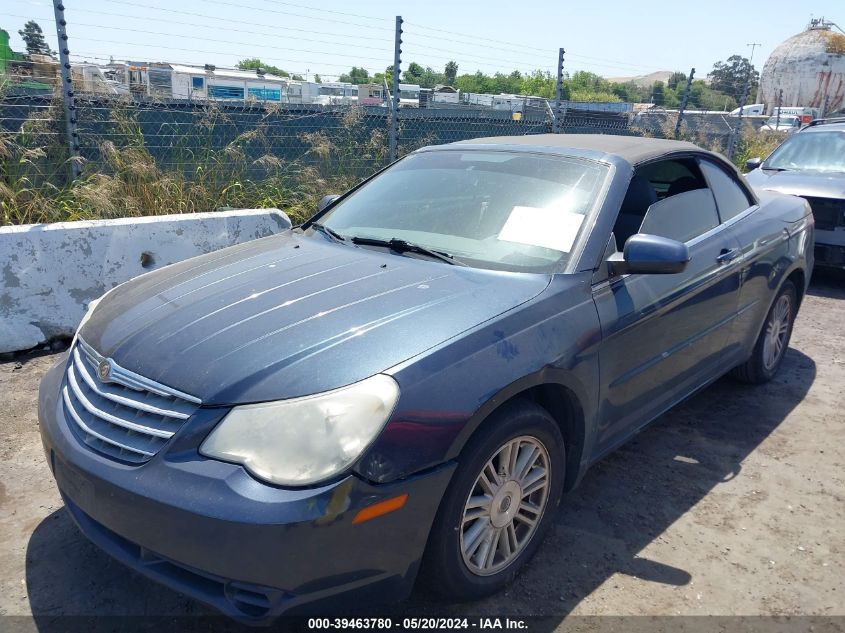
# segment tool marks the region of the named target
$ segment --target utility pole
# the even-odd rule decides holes
[[[553,133],[561,133],[563,125],[562,116],[562,95],[564,63],[564,58],[565,50],[560,47],[559,52],[557,68],[556,95],[554,116],[553,123]]]
[[[80,176],[81,170],[79,138],[77,124],[77,111],[75,103],[73,85],[71,75],[71,66],[69,58],[68,37],[66,29],[67,24],[64,13],[65,8],[61,0],[53,0],[56,30],[58,39],[58,47],[61,75],[61,91],[63,99],[71,175],[74,180]]]
[[[777,104],[776,121],[775,131],[778,131],[780,120],[782,104],[783,96],[783,88],[779,89]]]
[[[400,78],[402,31],[402,26],[403,20],[401,16],[396,16],[395,27],[395,37],[394,58],[392,78],[392,88],[389,135],[389,162],[397,160],[398,140],[398,114],[400,99],[400,90],[399,88]]]
[[[693,67],[690,72],[687,81],[680,106],[674,134],[675,138],[677,139],[680,133],[681,124],[683,120],[685,110],[687,105],[693,79],[695,72],[695,68]]]

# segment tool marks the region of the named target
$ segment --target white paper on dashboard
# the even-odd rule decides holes
[[[545,208],[540,208],[521,206],[515,206],[498,235],[498,239],[557,250],[562,252],[569,253],[585,216],[563,210],[560,206]]]

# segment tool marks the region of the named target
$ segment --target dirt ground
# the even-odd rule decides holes
[[[566,496],[551,534],[529,567],[508,591],[476,604],[452,605],[417,595],[393,612],[406,614],[577,615],[845,615],[845,388],[845,278],[818,274],[802,307],[782,370],[773,383],[753,388],[725,378],[666,415],[588,473],[580,488]],[[36,398],[39,379],[57,357],[47,354],[23,356],[0,365],[0,615],[26,616],[16,621],[35,623],[38,630],[63,615],[201,615],[210,613],[204,606],[131,573],[87,542],[66,515],[43,456],[37,428]]]

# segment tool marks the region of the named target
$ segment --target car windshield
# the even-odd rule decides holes
[[[385,240],[399,239],[452,255],[461,262],[475,267],[525,272],[552,272],[566,262],[588,216],[594,208],[609,170],[607,165],[576,158],[538,155],[525,152],[441,150],[411,155],[400,161],[334,206],[319,222],[345,237],[360,237]]]
[[[776,149],[765,162],[765,168],[772,169],[829,171],[836,172],[845,172],[845,133],[838,131],[820,131],[816,132],[800,132],[793,135]]]

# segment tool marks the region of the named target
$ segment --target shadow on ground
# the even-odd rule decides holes
[[[592,468],[576,491],[566,495],[550,535],[529,567],[506,592],[472,604],[451,604],[417,593],[408,603],[384,609],[379,615],[498,616],[549,615],[543,628],[550,630],[586,596],[613,574],[623,573],[652,582],[681,586],[691,582],[693,570],[673,567],[638,556],[644,548],[706,496],[716,486],[741,474],[743,460],[762,443],[803,399],[817,375],[814,360],[790,348],[778,377],[766,386],[748,386],[724,378],[653,423],[625,446]],[[36,627],[43,633],[101,630],[219,630],[222,620],[180,616],[210,616],[206,608],[129,571],[87,542],[62,508],[43,521],[33,532],[27,548],[27,585]],[[812,292],[836,292],[822,282]],[[130,621],[101,616],[141,616]],[[74,618],[67,615],[100,616],[95,623],[90,617]]]
[[[845,299],[845,270],[817,268],[813,273],[810,286],[808,290],[809,295],[828,298],[841,299]]]

